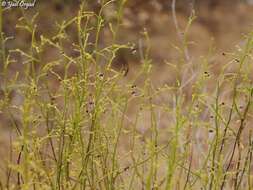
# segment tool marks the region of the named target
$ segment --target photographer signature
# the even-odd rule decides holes
[[[14,1],[16,2],[10,1],[2,1],[1,5],[3,6],[1,7],[10,8],[18,8],[18,7],[20,8],[27,9],[31,7],[34,7],[36,2],[36,0],[33,0],[33,2],[27,2],[23,0],[18,0],[20,1]]]

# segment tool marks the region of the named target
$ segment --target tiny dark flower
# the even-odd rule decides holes
[[[131,88],[136,88],[137,86],[136,85],[132,85]]]
[[[129,170],[130,167],[128,166],[124,168],[124,172],[125,171]]]
[[[100,78],[103,78],[104,76],[103,72],[102,74],[101,72],[99,75]]]
[[[206,70],[204,73],[208,78],[210,75]]]

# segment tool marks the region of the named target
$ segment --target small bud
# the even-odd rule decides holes
[[[131,87],[132,89],[138,87],[136,85],[132,85]]]
[[[125,171],[129,170],[130,167],[128,166],[124,168],[124,172]]]
[[[209,77],[211,75],[206,71],[204,72],[205,76]]]
[[[99,75],[100,78],[103,78],[104,76],[103,72],[102,74],[101,72]]]

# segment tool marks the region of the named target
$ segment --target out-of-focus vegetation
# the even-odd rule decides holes
[[[27,10],[20,8],[0,8],[0,133],[0,189],[74,189],[141,189],[194,189],[253,189],[252,163],[253,140],[252,133],[252,54],[253,44],[252,21],[252,7],[246,2],[232,1],[147,1],[139,0],[63,1],[36,1],[36,6]]]

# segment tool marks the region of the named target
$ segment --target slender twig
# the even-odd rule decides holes
[[[190,160],[189,167],[187,172],[187,176],[186,181],[184,186],[184,190],[188,189],[187,188],[187,184],[188,185],[190,178],[190,174],[192,173],[190,173],[192,165],[193,157],[193,150],[191,150]]]
[[[178,37],[183,44],[185,44],[184,41],[183,37],[182,32],[179,26],[176,14],[176,0],[172,0],[171,8],[172,12],[173,21],[175,26]],[[184,47],[184,52],[185,60],[188,62],[190,60],[189,51],[187,47],[188,46]]]
[[[252,156],[253,147],[252,138],[252,133],[250,130],[249,139],[249,146],[245,160],[243,169],[242,170],[240,178],[238,183],[237,184],[236,189],[240,189],[239,188],[243,179],[243,177],[246,171],[248,165],[250,169],[251,165],[251,160],[250,160]],[[249,187],[250,189],[250,184]]]
[[[249,95],[249,99],[246,107],[243,113],[243,115],[241,119],[240,120],[240,125],[238,131],[236,135],[236,138],[234,142],[231,155],[227,166],[225,170],[225,174],[222,181],[221,187],[220,189],[222,190],[223,189],[226,182],[227,174],[227,173],[231,166],[234,156],[237,144],[238,144],[238,141],[240,141],[241,135],[245,125],[245,121],[251,104],[252,102],[253,88],[252,88]]]

